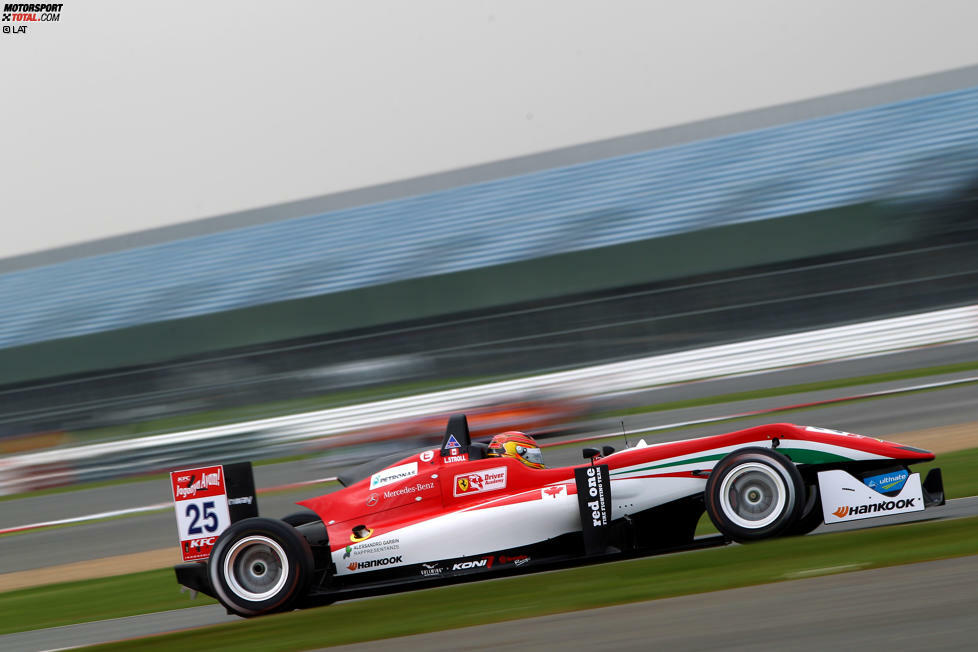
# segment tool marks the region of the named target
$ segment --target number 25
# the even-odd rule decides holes
[[[205,501],[203,504],[203,512],[198,508],[197,504],[192,503],[187,505],[186,512],[186,516],[192,519],[187,532],[192,535],[196,535],[200,534],[204,531],[211,533],[217,530],[219,524],[217,515],[214,509],[215,505],[214,501]],[[198,523],[200,520],[203,515],[203,530]]]

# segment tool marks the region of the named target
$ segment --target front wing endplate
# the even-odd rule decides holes
[[[920,479],[920,475],[916,473],[910,475],[899,494],[895,496],[887,496],[867,486],[861,481],[843,470],[830,470],[817,473],[824,520],[828,524],[920,511],[925,508]]]

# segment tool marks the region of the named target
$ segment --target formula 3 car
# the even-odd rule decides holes
[[[175,567],[178,583],[218,599],[230,613],[249,616],[323,604],[350,597],[593,561],[648,554],[692,545],[698,520],[705,510],[725,540],[748,542],[774,537],[805,534],[820,525],[915,511],[945,503],[940,469],[932,469],[924,481],[907,466],[935,459],[931,452],[870,437],[814,427],[775,423],[715,436],[651,445],[644,442],[617,452],[610,447],[584,450],[584,464],[535,470],[510,457],[488,457],[486,444],[472,443],[464,414],[451,417],[440,447],[393,459],[376,460],[339,477],[344,489],[297,503],[310,510],[281,520],[259,517],[249,462],[172,472],[171,480],[184,561]]]

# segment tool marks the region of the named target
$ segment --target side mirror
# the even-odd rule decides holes
[[[600,453],[598,449],[594,448],[583,448],[583,455],[584,459],[591,459],[595,457]]]
[[[607,445],[606,445],[602,447],[602,451],[601,453],[603,457],[606,457],[610,455],[615,452],[615,451],[614,447]]]

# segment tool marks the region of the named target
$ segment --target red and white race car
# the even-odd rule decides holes
[[[339,599],[496,574],[551,568],[597,558],[613,559],[694,545],[695,527],[705,509],[722,536],[714,541],[750,541],[809,532],[819,525],[921,510],[945,502],[940,471],[934,468],[923,482],[907,465],[934,460],[931,452],[874,438],[814,427],[775,423],[720,435],[654,445],[642,443],[621,451],[585,449],[585,464],[535,470],[510,457],[488,457],[486,445],[471,442],[464,414],[451,417],[441,446],[395,460],[378,460],[340,478],[346,488],[298,503],[311,511],[279,520],[259,517],[249,463],[173,472],[172,485],[185,563],[175,566],[178,583],[216,598],[232,613],[249,616],[332,602]]]

